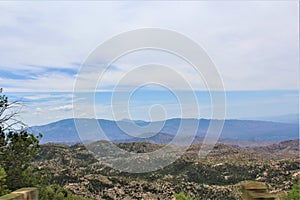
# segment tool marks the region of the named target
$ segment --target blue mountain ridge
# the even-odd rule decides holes
[[[207,132],[211,119],[185,119],[175,118],[164,121],[152,122],[151,124],[154,128],[162,127],[159,132],[152,132],[151,128],[147,130],[147,126],[151,123],[140,120],[136,121],[124,120],[116,121],[101,119],[76,119],[79,124],[81,125],[79,129],[81,134],[78,134],[75,124],[74,119],[66,119],[40,126],[36,126],[29,128],[34,134],[42,133],[43,137],[40,143],[46,143],[50,142],[59,143],[72,144],[84,142],[90,142],[100,140],[107,140],[115,142],[140,142],[167,143],[172,140],[177,133],[181,123],[190,124],[198,123],[198,128],[196,134],[195,142],[202,141]],[[224,126],[219,140],[252,141],[260,142],[264,141],[271,142],[276,142],[295,139],[299,138],[299,125],[297,124],[282,123],[266,121],[244,120],[225,120]],[[188,138],[193,134],[193,126],[184,126],[184,136]],[[136,133],[136,129],[130,124],[133,123],[141,127],[145,127],[145,131]],[[92,124],[99,123],[99,125],[107,137],[99,136],[99,129]],[[118,125],[129,130],[129,134],[126,134]]]

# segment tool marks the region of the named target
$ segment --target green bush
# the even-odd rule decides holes
[[[5,95],[1,95],[2,91],[0,87],[0,164],[5,171],[6,175],[5,177],[7,186],[10,190],[14,190],[19,189],[23,187],[28,187],[35,186],[39,181],[34,175],[31,168],[31,163],[32,159],[36,156],[39,149],[39,140],[43,135],[36,136],[25,129],[20,129],[19,125],[23,126],[23,123],[19,120],[15,118],[17,112],[15,107],[18,102],[9,102],[7,97]],[[17,127],[13,127],[17,125]]]
[[[88,198],[84,198],[73,194],[68,190],[56,184],[53,185],[40,187],[39,190],[39,198],[43,200],[89,200]]]
[[[174,194],[174,195],[176,199],[177,200],[194,200],[192,197],[188,196],[187,196],[182,192],[178,193],[180,194]]]
[[[9,193],[10,192],[7,188],[6,182],[6,178],[7,176],[5,171],[1,166],[0,169],[0,196],[2,196]]]
[[[299,182],[295,184],[294,184],[292,188],[288,193],[288,199],[291,200],[299,200],[300,198],[300,182]]]
[[[6,130],[3,128],[3,124],[0,123],[0,165],[4,168],[7,175],[6,177],[7,185],[10,190],[14,190],[19,189],[23,187],[30,187],[34,186],[39,182],[37,178],[32,171],[31,166],[31,161],[37,154],[39,147],[39,138],[30,133],[25,130],[21,131],[10,130]]]

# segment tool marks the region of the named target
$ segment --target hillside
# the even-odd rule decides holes
[[[170,165],[160,170],[152,172],[140,174],[133,174],[121,172],[104,165],[97,161],[86,149],[84,145],[78,144],[71,146],[59,144],[45,144],[41,146],[41,150],[38,156],[33,163],[37,171],[44,172],[50,183],[56,183],[71,190],[75,194],[94,199],[171,199],[174,193],[178,193],[182,191],[197,199],[240,199],[239,187],[238,183],[245,180],[257,180],[265,182],[272,191],[287,191],[298,179],[300,158],[299,160],[297,145],[299,145],[299,140],[293,140],[263,147],[243,148],[221,144],[216,145],[207,157],[200,159],[198,154],[201,144],[192,145],[182,157]],[[142,153],[155,151],[164,145],[144,142],[138,143],[134,143],[120,143],[115,145],[127,151]],[[89,145],[101,145],[104,141],[99,141]]]

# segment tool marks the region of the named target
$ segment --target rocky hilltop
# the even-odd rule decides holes
[[[215,145],[207,157],[199,159],[198,153],[202,144],[196,144],[191,146],[184,155],[169,166],[154,172],[139,174],[131,174],[118,171],[102,164],[88,151],[84,145],[78,144],[71,146],[51,143],[42,145],[39,155],[33,162],[37,171],[42,172],[50,184],[58,184],[70,190],[75,194],[94,199],[172,199],[174,193],[178,193],[183,192],[196,199],[241,199],[241,195],[239,187],[239,182],[247,180],[258,180],[266,183],[271,192],[287,191],[299,179],[299,139],[261,147],[243,148],[221,144]],[[117,146],[127,151],[142,153],[154,151],[165,145],[143,142],[141,143],[118,143]],[[92,144],[98,145],[106,141],[100,141]]]

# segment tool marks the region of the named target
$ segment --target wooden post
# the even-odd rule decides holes
[[[38,192],[37,188],[24,188],[17,190],[7,195],[0,197],[0,200],[38,200]]]

